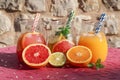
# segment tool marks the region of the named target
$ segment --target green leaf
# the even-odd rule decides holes
[[[96,68],[98,70],[102,68],[104,68],[104,66],[101,62],[101,59],[99,59],[94,63],[89,63],[88,66],[90,68]]]
[[[94,63],[90,63],[87,65],[89,68],[93,68],[95,64]]]
[[[67,36],[70,32],[69,28],[70,29],[69,27],[63,27],[59,28],[59,29],[56,33],[55,35],[60,35],[61,34],[67,38]]]
[[[100,70],[98,69],[104,68],[104,65],[101,64],[95,67],[97,68],[95,69]]]
[[[98,70],[102,68],[104,68],[104,66],[101,62],[101,59],[98,59],[95,64],[96,69]]]
[[[69,17],[65,27],[60,27],[59,30],[54,34],[56,35],[60,35],[61,34],[65,37],[67,38],[67,36],[70,32],[70,25],[73,19],[75,13],[73,12],[75,11],[71,11],[71,14],[70,12]]]
[[[101,59],[99,59],[96,61],[96,65],[97,64],[101,63]]]

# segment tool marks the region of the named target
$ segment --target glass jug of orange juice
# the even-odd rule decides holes
[[[92,58],[91,62],[95,62],[94,63],[99,59],[101,59],[101,62],[104,62],[106,59],[108,51],[108,47],[106,37],[104,33],[102,32],[100,32],[96,34],[93,32],[87,32],[89,33],[85,33],[81,34],[78,44],[78,45],[82,45],[88,47],[90,50],[91,48],[92,54]]]
[[[92,54],[92,58],[91,62],[95,63],[98,59],[101,59],[101,62],[104,62],[106,59],[108,52],[108,46],[105,34],[101,31],[100,30],[102,26],[103,20],[104,22],[105,14],[102,14],[100,18],[100,20],[95,30],[96,31],[86,33],[82,33],[80,36],[78,43],[78,45],[82,45],[88,47],[90,50],[91,48]]]

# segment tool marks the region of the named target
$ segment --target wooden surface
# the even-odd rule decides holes
[[[0,80],[120,80],[120,49],[114,48],[109,48],[109,51],[107,59],[104,64],[105,66],[105,68],[100,70],[98,70],[87,68],[75,68],[67,66],[68,67],[57,68],[49,67],[45,67],[38,69],[31,69],[26,66],[19,63],[16,53],[16,47],[14,46],[15,47],[11,47],[1,48],[0,51]]]

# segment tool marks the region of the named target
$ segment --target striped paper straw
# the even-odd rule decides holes
[[[69,15],[68,22],[67,20],[66,27],[70,27],[70,25],[75,15],[75,12],[72,10]]]
[[[95,30],[95,34],[96,33],[100,32],[102,25],[105,19],[106,14],[104,12],[102,15],[101,13],[100,19]]]
[[[36,27],[37,27],[39,19],[40,19],[40,13],[37,13],[35,18],[34,21],[32,28],[33,33],[34,32]]]

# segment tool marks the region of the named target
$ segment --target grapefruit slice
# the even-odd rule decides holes
[[[55,67],[60,67],[64,65],[66,61],[66,57],[65,57],[64,53],[60,52],[54,52],[56,53],[52,53],[50,56],[49,60],[49,64]]]
[[[47,65],[50,54],[51,56],[51,51],[50,50],[46,45],[42,44],[32,44],[28,45],[23,51],[22,56],[23,61],[29,66],[33,68],[41,68],[39,67],[43,66]]]
[[[88,65],[90,62],[92,58],[92,53],[90,49],[84,46],[75,46],[71,48],[71,50],[70,48],[66,54],[68,61],[74,66],[80,67],[84,67]]]
[[[55,52],[61,52],[65,53],[71,48],[75,45],[72,41],[65,39],[62,40],[56,43],[53,47],[52,51]]]

